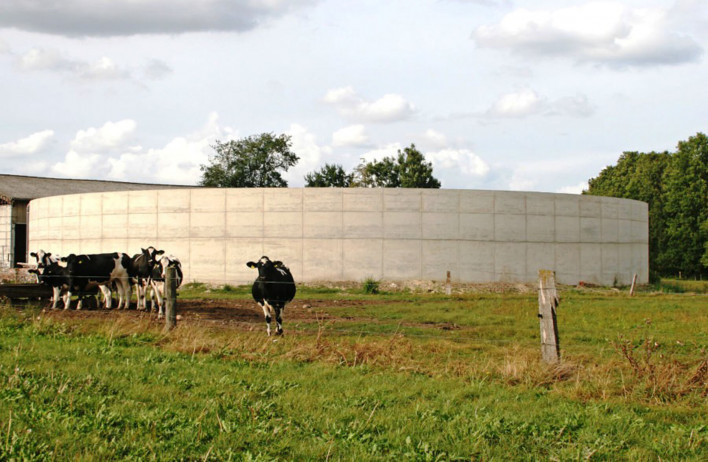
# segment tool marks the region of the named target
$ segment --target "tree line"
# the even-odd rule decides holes
[[[589,187],[583,194],[633,199],[647,202],[649,206],[649,252],[651,277],[683,275],[687,277],[708,277],[708,137],[701,132],[687,140],[679,142],[676,152],[624,152],[615,165],[608,166],[596,177],[589,180]],[[200,185],[210,187],[288,187],[282,174],[299,162],[299,157],[292,150],[291,137],[283,134],[264,133],[237,140],[218,142],[212,146],[216,153],[206,165],[201,165],[202,177]],[[378,160],[360,162],[353,170],[348,172],[339,164],[326,164],[318,170],[305,174],[305,187],[373,187],[440,188],[441,182],[434,177],[432,165],[412,143],[394,155]]]
[[[299,157],[292,150],[291,138],[287,135],[281,134],[264,133],[237,140],[222,142],[217,141],[212,147],[216,153],[206,165],[201,165],[202,177],[200,185],[210,187],[288,187],[287,182],[281,174],[298,163]],[[433,176],[432,164],[425,161],[424,155],[412,144],[402,150],[398,150],[397,155],[367,162],[363,160],[349,173],[340,164],[326,164],[318,170],[305,174],[305,187],[392,187],[415,188],[440,188],[442,183]]]
[[[708,137],[701,132],[685,141],[679,141],[676,152],[623,152],[616,164],[604,168],[597,177],[590,179],[585,194],[633,199],[647,202],[649,207],[649,243],[650,277],[669,276],[708,277]]]

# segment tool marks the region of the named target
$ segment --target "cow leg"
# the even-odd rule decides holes
[[[260,306],[262,307],[267,325],[267,332],[268,336],[271,336],[271,315],[273,311],[273,308],[269,305],[267,301],[264,301],[262,305]]]
[[[130,309],[131,289],[131,285],[129,280],[120,277],[117,281],[118,290],[120,299],[118,307],[120,309]]]
[[[53,291],[51,309],[57,309],[58,305],[58,301],[61,295],[61,288],[59,287],[52,287],[52,293]]]
[[[104,300],[105,309],[111,309],[112,305],[112,295],[111,290],[108,286],[104,285],[99,285],[99,289],[104,299]]]
[[[276,335],[283,335],[281,311],[282,313],[282,311],[281,307],[277,306],[276,306],[274,310],[275,312],[276,322],[277,324]]]
[[[65,310],[69,309],[71,301],[71,289],[68,289],[65,295],[64,296],[64,310]]]

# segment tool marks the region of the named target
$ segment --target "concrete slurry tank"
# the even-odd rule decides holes
[[[360,281],[369,277],[386,280],[444,280],[450,270],[453,282],[535,282],[538,269],[555,269],[559,283],[629,284],[635,272],[640,282],[648,282],[648,204],[632,200],[592,196],[527,192],[464,190],[335,188],[271,188],[229,189],[194,188],[186,189],[108,192],[46,197],[29,202],[29,250],[43,249],[57,254],[113,252],[137,253],[141,247],[154,246],[181,258],[186,281],[238,284],[250,282],[256,276],[245,264],[265,254],[288,265],[297,281]]]

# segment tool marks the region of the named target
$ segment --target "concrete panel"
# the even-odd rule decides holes
[[[269,238],[302,238],[303,226],[303,221],[302,212],[290,212],[264,213],[264,237]]]
[[[343,238],[364,238],[377,239],[383,237],[383,214],[380,212],[348,212],[344,213],[342,218],[343,224]]]
[[[388,212],[420,212],[422,205],[421,190],[411,190],[391,188],[384,188],[383,197],[384,210]]]
[[[148,213],[153,214],[157,212],[157,190],[149,190],[147,191],[128,191],[128,212],[131,214],[139,214]]]
[[[64,197],[62,203],[62,214],[64,217],[73,216],[78,216],[80,212],[81,206],[81,195],[69,195]]]
[[[343,190],[343,203],[344,211],[359,212],[379,212],[383,211],[383,188],[370,189],[368,188],[353,188]]]
[[[171,213],[166,212],[157,214],[157,220],[158,236],[165,239],[180,238],[188,239],[189,235],[190,214],[182,212]]]
[[[460,214],[460,228],[459,235],[460,239],[479,241],[494,241],[494,214],[470,213],[468,214]]]
[[[634,206],[633,201],[627,200],[618,202],[618,219],[625,219],[629,220],[632,219]]]
[[[506,192],[496,192],[495,197],[494,211],[498,214],[525,214],[526,208],[526,193]]]
[[[77,242],[78,246],[78,251],[82,254],[92,254],[105,253],[102,248],[101,241],[99,240],[87,239],[85,240],[83,239]]]
[[[246,263],[250,261],[257,261],[264,253],[262,239],[252,239],[244,238],[242,239],[226,239],[226,255],[225,264],[226,282],[230,284],[237,284],[239,285],[252,283],[258,275],[257,271],[251,268],[247,267]]]
[[[303,212],[303,237],[307,239],[310,238],[320,238],[341,239],[343,232],[343,215],[341,211],[335,212]]]
[[[165,255],[173,256],[179,259],[183,267],[183,271],[189,269],[190,257],[190,242],[186,239],[172,239],[160,238],[153,244],[156,248],[165,252]]]
[[[157,190],[157,207],[159,213],[184,213],[190,211],[191,203],[191,190],[187,189],[173,189],[169,190]]]
[[[612,198],[602,197],[602,204],[601,215],[603,219],[615,220],[618,218],[619,208],[618,199]]]
[[[303,211],[323,212],[342,211],[343,203],[343,190],[336,188],[305,188],[303,191]]]
[[[114,214],[128,214],[128,195],[125,193],[120,194],[112,193],[102,193],[103,215]]]
[[[383,242],[383,268],[386,279],[396,280],[421,279],[421,242],[418,240],[398,240],[390,239]]]
[[[158,235],[157,222],[157,214],[139,213],[141,214],[128,214],[128,238],[156,239]]]
[[[81,206],[80,213],[82,216],[93,215],[100,215],[102,212],[102,193],[97,193],[95,194],[84,194],[80,196]]]
[[[225,214],[222,212],[192,212],[190,217],[189,238],[222,238],[226,237],[226,229]]]
[[[79,235],[82,240],[100,240],[102,236],[102,215],[81,215],[79,218],[80,222],[79,227]]]
[[[454,240],[458,239],[459,233],[459,213],[442,213],[428,212],[422,214],[422,236],[424,239],[445,240]]]
[[[553,215],[526,215],[526,240],[529,242],[545,242],[552,243],[555,239],[555,220]]]
[[[263,216],[263,212],[239,212],[235,211],[226,213],[226,236],[234,238],[258,238],[263,236],[264,231]]]
[[[240,188],[236,189],[226,189],[226,212],[262,212],[264,209],[264,202],[263,189],[247,188]]]
[[[418,212],[386,212],[383,217],[384,223],[384,237],[387,239],[421,239],[421,214]]]
[[[517,215],[495,214],[495,241],[502,242],[522,242],[526,240],[526,215]]]
[[[586,243],[597,243],[602,242],[602,222],[601,218],[589,217],[580,217],[580,241]]]
[[[602,217],[602,233],[601,238],[602,242],[609,243],[614,243],[618,242],[619,231],[617,219],[609,219]]]
[[[649,237],[648,225],[647,221],[632,221],[630,227],[631,225],[631,231],[632,241],[636,243],[647,243],[648,245]]]
[[[97,253],[104,253],[121,252],[125,253],[128,248],[128,241],[125,237],[120,239],[104,239],[100,241],[97,251]]]
[[[343,274],[343,242],[338,239],[306,239],[303,243],[303,273],[311,280],[323,280],[336,281],[344,279]]]
[[[555,245],[552,243],[529,243],[526,247],[526,281],[534,281],[538,279],[538,270],[542,269],[555,270],[556,266],[555,261]]]
[[[46,201],[47,205],[45,215],[50,218],[63,217],[63,200],[64,196],[57,196],[55,197],[51,197],[41,200],[32,201],[31,204],[41,201]],[[30,206],[30,210],[33,208]]]
[[[103,215],[102,224],[102,237],[105,239],[126,239],[128,236],[128,214],[116,214],[114,215]]]
[[[303,239],[263,239],[263,255],[267,256],[272,260],[280,260],[289,268],[293,276],[296,281],[303,281],[307,279],[307,275],[303,273]]]
[[[62,224],[63,220],[64,219],[60,216],[56,217],[52,217],[47,219],[47,225],[49,230],[51,230],[48,235],[48,238],[53,239],[57,239],[62,240],[64,232]],[[30,233],[34,232],[30,227]],[[67,236],[67,238],[71,236]]]
[[[648,204],[643,202],[635,201],[632,204],[632,220],[643,222],[648,222]]]
[[[427,280],[446,281],[447,271],[451,271],[451,278],[457,281],[460,277],[458,265],[458,245],[457,241],[436,240],[430,240],[421,242],[422,250],[422,273],[421,278]]]
[[[597,196],[589,196],[583,197],[583,200],[579,201],[580,209],[580,217],[593,217],[597,218],[601,217],[602,213],[602,198]]]
[[[578,217],[564,216],[557,216],[555,218],[555,241],[561,243],[566,243],[571,242],[576,243],[580,241],[580,225]]]
[[[529,215],[540,215],[553,216],[555,212],[555,200],[553,194],[535,193],[526,193],[526,213]]]
[[[461,213],[493,213],[495,209],[494,203],[495,199],[495,195],[493,191],[461,191],[459,208]]]
[[[357,281],[362,281],[369,277],[380,280],[383,276],[383,239],[347,239],[343,241],[343,264],[342,277],[344,280]]]
[[[458,214],[459,208],[459,192],[455,190],[422,190],[422,211],[425,212],[448,213],[453,213]]]
[[[225,261],[226,241],[222,239],[196,239],[192,238],[190,248],[190,273],[193,280],[201,282],[209,282],[219,284],[224,284],[225,280]]]
[[[301,212],[303,209],[303,190],[299,189],[283,188],[270,188],[263,190],[263,209],[266,213],[271,212]]]
[[[38,218],[44,218],[48,217],[48,208],[49,202],[48,197],[47,199],[41,200],[32,201],[31,206],[32,207],[28,207],[30,215],[30,221]],[[9,217],[11,213],[11,209],[9,206],[0,206],[0,211],[5,207],[7,208],[7,216]]]
[[[495,243],[495,280],[506,282],[514,282],[525,281],[527,272],[526,263],[527,263],[526,250],[526,243]]]
[[[80,239],[80,217],[77,215],[73,215],[71,216],[64,216],[62,220],[62,239]]]
[[[618,267],[618,245],[614,244],[603,244],[601,249],[602,267],[602,284],[610,286],[621,284],[620,278],[621,276]]]
[[[570,284],[575,285],[580,279],[580,244],[563,244],[561,243],[556,245],[556,270],[557,282],[561,284]]]
[[[636,271],[635,264],[632,252],[632,244],[620,244],[617,246],[618,252],[618,267],[620,272],[628,275],[627,278],[631,283],[632,274]]]
[[[460,279],[464,281],[487,282],[491,282],[495,280],[495,244],[492,242],[484,242],[462,241],[459,244],[459,257],[458,262]]]
[[[598,244],[581,243],[580,248],[580,279],[583,281],[595,284],[602,284],[602,246]]]
[[[207,188],[203,189],[193,189],[191,192],[191,205],[190,209],[192,213],[223,213],[226,208],[226,189],[222,188]]]
[[[630,220],[619,219],[617,222],[618,224],[618,242],[623,243],[628,243],[633,241],[632,230],[632,221]]]
[[[564,195],[559,195],[555,197],[555,214],[558,216],[570,216],[572,217],[579,216],[580,211],[579,208],[580,196]]]

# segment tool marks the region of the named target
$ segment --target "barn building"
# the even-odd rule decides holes
[[[28,252],[28,234],[29,212],[28,204],[35,199],[60,195],[95,192],[161,189],[182,187],[184,186],[162,185],[109,181],[64,179],[14,175],[0,174],[0,268],[6,268],[13,267],[22,262],[27,262]]]
[[[370,277],[385,280],[445,280],[448,270],[454,282],[535,282],[538,269],[554,269],[561,284],[576,284],[581,281],[602,285],[629,284],[635,272],[640,282],[648,282],[648,208],[645,202],[607,197],[529,192],[431,189],[305,188],[199,188],[146,190],[136,187],[126,191],[85,193],[36,198],[30,202],[29,227],[29,247],[61,254],[119,251],[134,253],[151,244],[181,258],[185,280],[221,284],[245,284],[255,277],[245,263],[265,255],[288,264],[296,281],[360,281]]]

